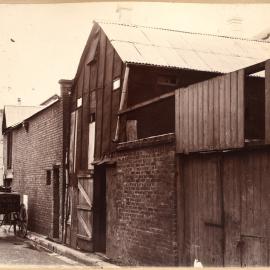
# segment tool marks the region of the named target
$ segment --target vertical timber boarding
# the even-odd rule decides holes
[[[224,186],[224,200],[225,222],[224,230],[226,237],[224,260],[226,265],[244,266],[269,266],[269,229],[270,185],[269,180],[270,168],[269,164],[270,160],[269,150],[260,150],[246,151],[238,153],[229,153],[224,156],[224,168],[223,172]]]
[[[265,66],[265,140],[266,144],[270,144],[270,60],[267,60]]]
[[[98,181],[98,179],[94,180],[90,170],[92,167],[88,160],[92,159],[88,156],[92,151],[93,147],[88,144],[94,139],[89,137],[90,133],[89,125],[95,121],[95,136],[94,158],[96,161],[102,159],[106,154],[110,153],[114,146],[112,140],[115,134],[116,120],[119,107],[121,86],[113,91],[112,87],[114,79],[118,78],[122,79],[122,73],[123,65],[120,58],[111,45],[103,31],[95,25],[91,33],[80,63],[73,87],[71,112],[70,135],[69,166],[69,176],[70,181],[69,190],[70,220],[68,242],[73,248],[77,248],[85,250],[93,250],[93,234],[96,232],[93,229],[93,181]],[[94,196],[99,198],[99,193]]]
[[[176,135],[176,153],[184,153],[213,150],[239,148],[244,147],[244,71],[240,70],[223,76],[217,77],[207,81],[192,85],[186,88],[179,89],[175,91],[176,125],[175,131]]]
[[[93,219],[93,179],[89,173],[77,173],[78,183],[78,193],[77,216],[78,221],[77,240],[77,244],[80,249],[88,251],[93,251],[92,235]]]
[[[182,176],[181,182],[182,186],[181,193],[183,199],[179,203],[183,205],[178,207],[178,215],[182,216],[183,222],[178,223],[178,241],[184,241],[179,243],[180,245],[179,255],[181,264],[191,266],[195,259],[199,259],[205,266],[223,266],[223,224],[222,201],[222,181],[220,175],[220,156],[216,154],[208,158],[202,158],[198,155],[184,156],[180,157]]]
[[[270,248],[269,241],[270,233],[269,229],[270,187],[269,177],[270,173],[270,153],[267,147],[259,149],[244,149],[244,106],[244,70],[236,72],[182,89],[176,91],[176,132],[178,156],[177,160],[178,228],[179,265],[193,265],[195,258],[200,260],[204,266],[269,266],[270,262],[269,255]],[[269,117],[270,61],[266,61],[265,66],[265,144],[269,144],[270,124]],[[203,153],[180,154],[205,150],[234,149],[232,148],[243,148],[232,151]],[[211,105],[212,100],[216,101]]]
[[[270,221],[269,217],[270,201],[270,184],[269,180],[270,170],[270,152],[266,149],[248,150],[206,154],[194,154],[178,156],[178,165],[180,172],[178,176],[178,198],[182,198],[178,203],[178,229],[179,265],[192,266],[195,259],[199,259],[204,266],[270,266],[269,253]]]

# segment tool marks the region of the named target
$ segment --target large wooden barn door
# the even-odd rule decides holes
[[[215,154],[197,154],[181,157],[182,170],[179,178],[184,199],[182,205],[184,205],[183,217],[184,221],[183,245],[182,252],[185,257],[179,259],[186,265],[192,265],[195,259],[200,260],[204,266],[269,266],[269,249],[270,221],[269,217],[270,201],[270,156],[268,150],[250,150],[239,152],[234,151]]]
[[[270,161],[268,152],[258,151],[246,151],[248,152],[225,154],[224,159],[224,169],[223,173],[224,189],[225,232],[226,237],[224,258],[225,262],[225,266],[269,266],[269,224],[270,194],[270,183],[269,179],[270,173]]]
[[[93,200],[93,180],[89,172],[79,172],[78,175],[78,193],[77,216],[78,227],[77,234],[77,242],[78,248],[84,250],[89,251],[93,251],[92,238],[92,226],[93,220],[92,222],[93,216],[92,212]]]
[[[185,229],[184,234],[184,249],[185,257],[183,260],[184,264],[189,266],[193,265],[195,259],[201,261],[204,266],[223,266],[223,227],[222,204],[222,185],[220,175],[220,157],[217,155],[212,156],[208,155],[193,155],[184,158],[183,171],[185,207],[184,212]]]

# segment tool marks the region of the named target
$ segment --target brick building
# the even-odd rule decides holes
[[[64,126],[63,107],[65,102],[62,94],[62,97],[52,100],[44,106],[36,106],[32,107],[24,106],[4,106],[3,130],[4,142],[4,155],[5,177],[6,184],[10,184],[13,190],[19,192],[27,202],[28,206],[29,226],[30,230],[36,232],[61,240],[63,227],[63,213],[62,209],[65,198],[65,183],[63,177],[65,173],[63,168],[64,154],[63,128]]]
[[[193,235],[188,225],[184,224],[184,219],[191,217],[196,208],[190,209],[182,216],[183,197],[179,177],[181,173],[181,155],[176,150],[176,120],[180,108],[175,106],[175,90],[179,88],[184,89],[196,83],[215,78],[219,75],[251,65],[269,58],[270,43],[257,41],[139,26],[94,22],[93,27],[81,58],[76,75],[71,85],[69,169],[69,186],[68,195],[71,206],[68,215],[66,243],[75,248],[104,252],[108,257],[129,265],[192,265],[198,253],[196,244],[191,237],[185,240],[182,233],[183,227],[187,230],[186,235]],[[250,77],[248,95],[252,86],[258,88],[258,93],[262,93],[263,79]],[[217,258],[212,259],[211,247],[207,247],[209,254],[207,265],[223,265]],[[262,101],[260,98],[248,98],[249,107]],[[202,109],[207,107],[210,96],[204,94]],[[181,139],[186,141],[189,134],[185,134]],[[251,112],[249,120],[255,122]],[[204,90],[199,90],[198,95],[202,94]],[[200,111],[208,114],[208,110]],[[185,117],[186,111],[180,117]]]

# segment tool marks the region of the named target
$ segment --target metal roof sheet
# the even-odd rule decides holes
[[[154,28],[135,25],[130,25],[111,23],[97,22],[105,33],[121,58],[124,62],[182,68],[195,70],[226,73],[252,65],[270,58],[270,42],[244,39],[206,34],[194,33],[165,29]]]
[[[34,114],[44,108],[44,106],[31,106],[11,105],[7,105],[4,107],[4,111],[6,122],[6,127],[4,128],[8,128],[16,125],[17,124],[21,123],[21,122]]]

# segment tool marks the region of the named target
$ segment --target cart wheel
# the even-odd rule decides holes
[[[24,204],[23,203],[20,205],[19,218],[17,221],[18,227],[18,231],[17,235],[20,237],[26,237],[27,233],[27,214],[26,209]]]
[[[27,222],[25,221],[19,221],[17,235],[22,238],[25,238],[27,234]]]
[[[15,212],[13,213],[13,217],[12,221],[11,226],[13,225],[14,235],[17,235],[17,230],[16,226],[18,223],[19,217],[19,213]]]

